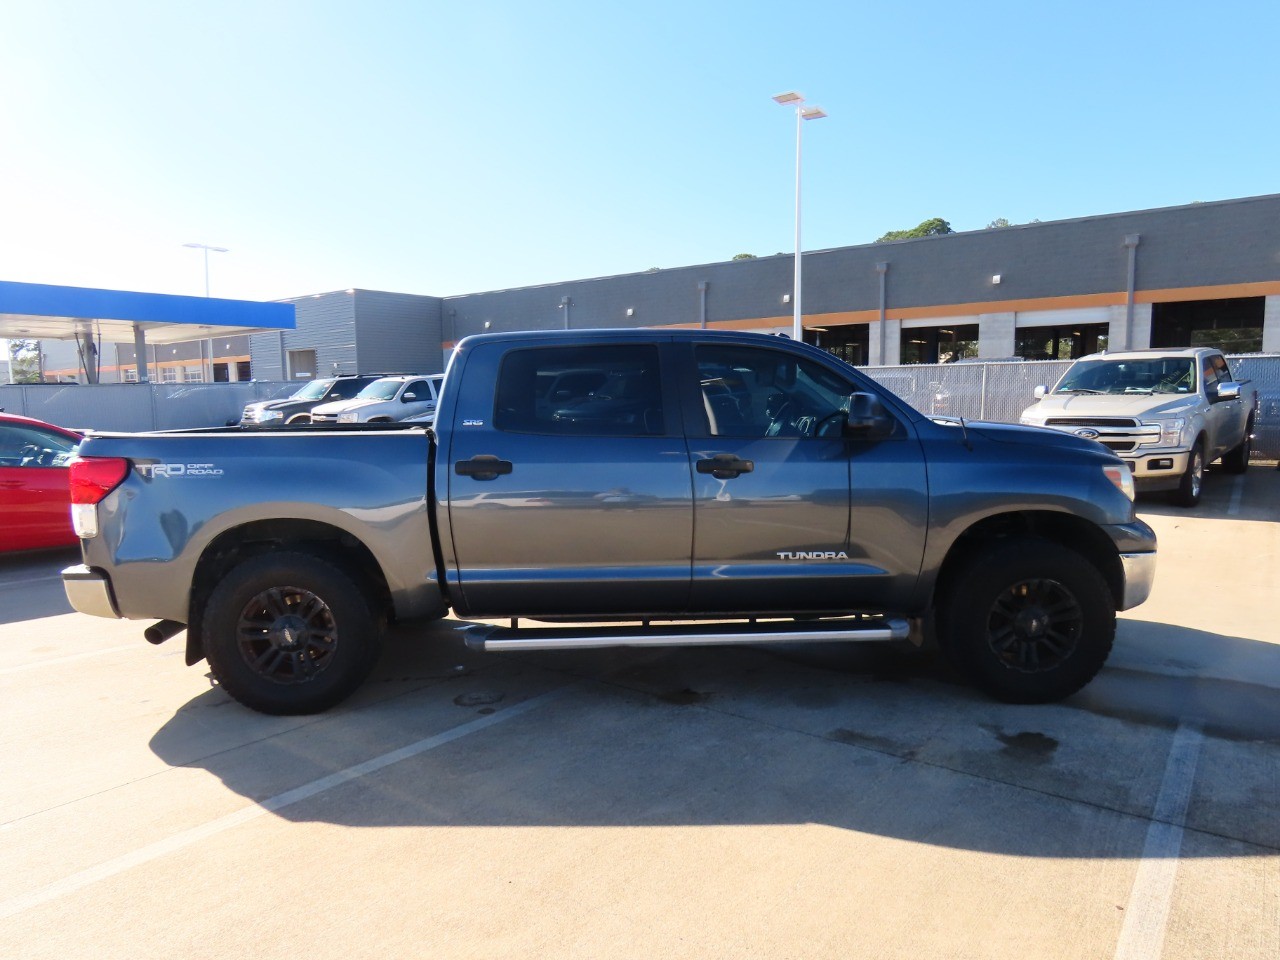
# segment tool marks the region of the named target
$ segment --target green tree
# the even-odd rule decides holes
[[[12,379],[14,383],[38,383],[40,379],[39,372],[39,341],[32,339],[13,339],[8,341],[9,347],[9,354],[8,359],[11,365]]]
[[[935,217],[922,222],[914,228],[903,230],[889,231],[875,241],[882,242],[931,236],[952,234],[954,231],[948,221],[939,217]]]
[[[987,229],[994,229],[1008,227],[1012,225],[1010,221],[1006,218],[1000,217],[993,220],[987,224]]]
[[[734,255],[731,259],[735,261],[756,259],[758,257],[754,254],[745,252]]]

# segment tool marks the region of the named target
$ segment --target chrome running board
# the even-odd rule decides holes
[[[525,628],[478,624],[461,628],[468,648],[486,652],[525,650],[582,649],[617,647],[729,645],[787,643],[900,641],[909,638],[909,624],[905,618],[860,617],[807,621],[782,620],[653,626],[547,627]]]

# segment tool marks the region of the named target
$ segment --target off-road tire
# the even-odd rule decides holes
[[[205,653],[217,682],[230,696],[251,709],[271,715],[311,714],[330,709],[351,694],[364,680],[377,660],[381,645],[382,617],[375,615],[357,579],[329,561],[308,553],[286,552],[249,558],[232,569],[213,591],[206,605],[203,626]]]
[[[1014,703],[1040,703],[1058,701],[1078,691],[1098,673],[1109,655],[1115,635],[1115,601],[1103,577],[1087,558],[1054,542],[1033,537],[999,541],[969,555],[939,601],[938,637],[951,660],[981,689],[999,700]]]

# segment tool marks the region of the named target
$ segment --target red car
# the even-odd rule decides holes
[[[78,540],[71,526],[68,464],[81,437],[73,432],[32,418],[0,413],[0,552],[39,549],[74,545]]]

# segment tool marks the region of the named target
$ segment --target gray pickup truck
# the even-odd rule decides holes
[[[206,658],[225,692],[266,713],[308,713],[330,708],[352,692],[372,668],[386,621],[443,617],[512,621],[465,627],[469,645],[493,651],[620,646],[934,639],[979,687],[1008,702],[1044,702],[1071,695],[1098,673],[1113,646],[1116,612],[1142,603],[1152,586],[1156,554],[1155,534],[1134,515],[1132,475],[1120,458],[1094,441],[1040,428],[927,418],[847,364],[815,348],[782,338],[732,332],[630,330],[495,334],[466,338],[452,355],[433,428],[187,432],[88,436],[72,468],[72,516],[82,543],[83,563],[63,572],[64,587],[76,610],[106,618],[157,619],[146,638],[158,643],[185,629],[187,663]]]

